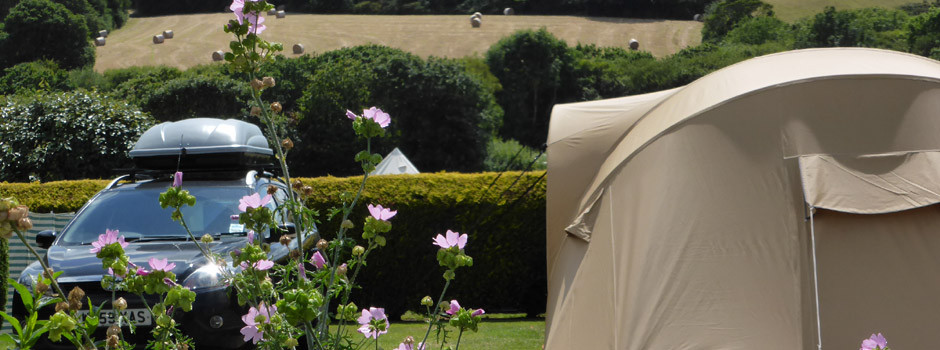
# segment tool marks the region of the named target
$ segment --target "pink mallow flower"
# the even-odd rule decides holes
[[[862,341],[861,345],[860,350],[874,350],[885,349],[887,346],[887,342],[885,337],[880,333],[872,334],[869,338]]]
[[[372,120],[380,125],[380,127],[385,128],[390,124],[391,119],[389,114],[384,112],[374,106],[367,110],[363,110],[363,118]]]
[[[313,255],[311,259],[311,263],[315,265],[317,269],[322,269],[325,265],[326,267],[326,261],[322,254],[318,251],[313,254]]]
[[[267,28],[263,25],[258,25],[264,22],[264,17],[259,17],[257,13],[253,12],[246,14],[244,11],[245,0],[233,0],[233,2],[230,6],[229,9],[233,11],[239,24],[243,24],[245,19],[248,19],[249,23],[249,32],[252,33],[259,34]],[[256,2],[259,0],[246,0],[251,2]]]
[[[350,120],[355,120],[358,116],[353,112],[349,110],[346,110],[346,114],[347,118],[352,119]]]
[[[175,263],[168,263],[168,258],[158,259],[152,257],[147,261],[153,271],[158,271],[158,270],[162,271],[169,272],[176,267]]]
[[[263,332],[260,327],[261,324],[266,323],[270,323],[271,314],[275,313],[277,310],[276,306],[272,305],[268,308],[262,301],[258,306],[258,308],[252,307],[249,309],[248,313],[242,316],[242,321],[247,325],[239,330],[243,336],[244,334],[244,341],[252,340],[255,344],[262,340]],[[264,316],[263,322],[259,323],[256,320],[259,315]]]
[[[263,198],[257,193],[256,193],[242,197],[239,201],[239,210],[243,212],[247,211],[247,208],[253,208],[255,209],[263,206],[269,203],[272,199],[271,195],[267,195]]]
[[[468,237],[467,234],[459,234],[458,232],[454,232],[450,230],[447,230],[446,237],[440,234],[437,235],[434,239],[434,244],[437,245],[443,249],[445,249],[456,246],[460,249],[464,248],[467,242]]]
[[[122,248],[126,248],[128,244],[123,236],[118,236],[119,230],[114,230],[106,229],[106,233],[98,236],[98,240],[92,243],[93,248],[89,251],[96,254],[101,251],[104,247],[114,243],[120,243]]]
[[[380,205],[376,205],[369,204],[367,207],[372,217],[378,220],[386,221],[393,217],[397,214],[397,211],[393,211],[388,208],[385,208]]]
[[[460,310],[460,306],[457,300],[451,300],[450,305],[450,309],[445,312],[450,315],[454,315]]]
[[[368,309],[363,309],[361,315],[358,319],[358,323],[362,326],[357,330],[367,338],[372,338],[376,339],[381,335],[386,333],[389,326],[388,320],[384,312],[384,308],[379,308],[371,307]]]
[[[260,271],[264,271],[269,269],[274,266],[274,265],[273,261],[267,260],[259,260],[251,265],[254,269]],[[242,262],[240,265],[242,268],[248,270],[249,266],[247,262]]]
[[[413,344],[405,343],[400,343],[398,347],[392,350],[426,350],[426,348],[423,342],[419,342],[417,345]]]
[[[174,173],[173,182],[173,187],[177,187],[178,188],[182,186],[182,181],[183,173],[179,171],[178,171]]]

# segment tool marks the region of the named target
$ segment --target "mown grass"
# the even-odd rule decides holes
[[[498,40],[518,30],[545,28],[554,35],[575,46],[578,42],[608,46],[627,47],[631,38],[639,40],[641,49],[661,57],[700,43],[702,23],[687,21],[565,16],[516,16],[486,15],[480,28],[471,28],[468,15],[325,15],[292,13],[282,19],[266,16],[267,29],[261,36],[267,40],[283,43],[286,57],[295,57],[291,46],[302,43],[307,53],[319,53],[344,47],[373,43],[402,49],[423,57],[430,56],[457,58],[472,55],[482,55]],[[146,65],[167,65],[185,69],[200,64],[212,63],[212,51],[227,50],[232,37],[222,31],[223,25],[235,17],[230,13],[214,13],[138,18],[131,18],[125,26],[108,36],[106,45],[96,48],[95,70],[101,72],[107,69]],[[152,44],[152,36],[173,29],[174,37],[161,44]]]
[[[481,323],[477,332],[466,332],[461,336],[459,349],[476,350],[541,350],[544,341],[545,327],[545,319],[487,319]],[[414,337],[417,343],[423,338],[428,326],[421,322],[392,322],[387,333],[379,338],[379,349],[386,350],[394,350],[408,336]],[[428,340],[429,346],[428,350],[442,349],[433,329]],[[451,327],[446,328],[451,331],[447,334],[448,345],[452,347],[456,344],[458,333]],[[375,349],[375,345],[370,338],[360,349],[366,350]],[[356,332],[352,337],[357,340],[363,338]],[[353,332],[357,330],[355,326],[345,328]]]
[[[839,10],[844,9],[852,9],[872,7],[892,8],[896,8],[901,5],[916,2],[920,2],[920,0],[763,0],[766,2],[773,5],[776,17],[788,22],[793,22],[801,18],[814,15],[822,11],[828,6],[832,6]]]

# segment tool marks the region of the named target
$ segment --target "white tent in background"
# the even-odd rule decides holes
[[[408,174],[416,174],[420,173],[419,171],[397,147],[396,147],[377,165],[375,170],[370,173],[370,175],[385,175]]]

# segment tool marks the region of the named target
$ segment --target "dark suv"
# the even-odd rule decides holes
[[[276,189],[268,206],[272,209],[284,200],[289,189],[269,172],[270,149],[248,145],[250,138],[256,143],[261,132],[256,126],[235,120],[191,119],[156,126],[143,135],[131,153],[138,168],[116,179],[89,201],[60,233],[45,231],[36,236],[37,244],[47,249],[45,258],[52,269],[63,272],[58,281],[66,293],[76,285],[82,288],[95,306],[111,300],[112,292],[104,289],[101,282],[104,271],[100,262],[91,251],[92,245],[105,230],[118,230],[130,244],[124,250],[134,264],[146,267],[150,258],[167,259],[177,266],[173,269],[179,283],[195,292],[196,298],[191,312],[177,312],[174,316],[184,333],[193,338],[199,348],[238,348],[246,345],[238,329],[244,326],[240,318],[246,311],[237,304],[231,289],[222,283],[222,270],[234,267],[210,264],[179,223],[170,218],[171,208],[160,208],[157,197],[171,185],[172,173],[182,168],[184,176],[183,187],[197,198],[196,205],[181,209],[194,236],[210,235],[215,239],[210,245],[212,251],[227,257],[229,252],[246,244],[247,234],[235,215],[239,214],[239,200],[246,195],[268,193],[270,185]],[[117,292],[128,301],[127,315],[138,327],[135,335],[125,332],[128,342],[145,346],[153,320],[143,301],[137,296]],[[296,249],[296,239],[287,248],[276,241],[280,234],[269,231],[257,235],[271,244],[269,260],[284,261],[290,249]],[[22,271],[19,283],[32,287],[41,268],[37,261]],[[105,329],[115,321],[106,302],[95,339],[103,339]],[[54,343],[44,339],[36,346],[40,348],[73,348],[68,342]],[[276,213],[280,232],[292,230],[292,226],[281,213]],[[22,318],[25,312],[22,302],[15,296],[13,310],[15,317]],[[47,309],[39,315],[46,319],[54,310]],[[165,147],[170,142],[180,144]]]

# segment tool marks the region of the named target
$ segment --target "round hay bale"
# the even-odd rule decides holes
[[[296,54],[303,54],[304,52],[304,47],[302,44],[298,43],[293,45],[293,53]]]
[[[693,16],[693,20],[695,21],[702,22],[704,19],[702,14],[696,14]]]
[[[276,15],[277,11],[278,10],[271,8],[273,9],[271,9],[267,11],[267,15]]]
[[[213,61],[222,61],[224,58],[224,54],[222,50],[217,50],[219,51],[214,51],[211,56]]]
[[[283,5],[278,5],[276,8],[277,11],[286,11],[286,5],[281,4]]]
[[[514,10],[511,8],[508,7],[504,9],[503,14],[508,16],[510,15],[514,15]]]
[[[101,30],[98,33],[100,38],[101,37],[107,37],[109,33],[108,32],[107,30]]]
[[[159,35],[154,35],[152,39],[154,44],[161,44],[163,43],[165,39],[163,35],[161,34],[157,34]]]
[[[166,39],[172,39],[174,36],[174,34],[172,30],[164,30],[162,36]]]
[[[286,17],[286,12],[284,10],[280,10],[276,12],[276,18],[281,19]]]
[[[639,42],[634,38],[631,38],[629,42],[629,46],[631,50],[638,50],[639,46]]]
[[[478,17],[475,17],[471,18],[471,24],[473,28],[479,28],[481,25],[482,20]]]
[[[98,46],[105,46],[106,42],[106,41],[105,37],[101,36],[100,36],[95,39],[95,45]]]
[[[482,14],[479,12],[475,12],[472,16],[479,18],[483,19],[482,18]]]

